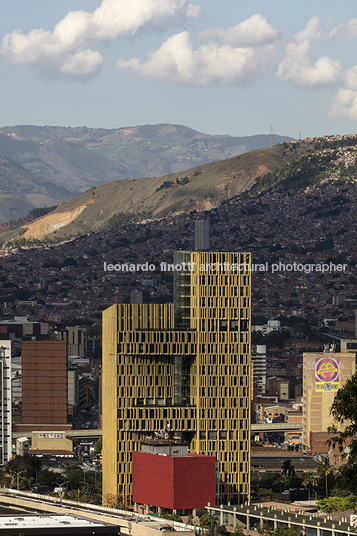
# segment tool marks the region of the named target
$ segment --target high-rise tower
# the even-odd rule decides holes
[[[209,249],[209,221],[205,220],[195,220],[195,251],[201,251]]]
[[[68,386],[67,343],[63,341],[22,341],[22,423],[17,425],[17,430],[26,433],[33,431],[70,430],[72,425],[68,423]]]
[[[12,399],[11,390],[11,340],[2,340],[0,344],[0,372],[1,392],[0,405],[1,409],[0,430],[0,466],[4,466],[11,459],[12,453],[12,407],[11,403]]]
[[[158,305],[114,305],[103,312],[103,494],[131,494],[132,470],[132,453],[140,448],[140,442],[165,427],[174,436],[189,443],[191,452],[216,456],[217,462],[217,501],[239,503],[250,497],[250,345],[251,289],[250,254],[221,252],[177,252],[174,259],[174,304]]]
[[[303,422],[303,444],[307,447],[311,446],[312,435],[320,433],[327,434],[328,428],[336,424],[337,430],[343,431],[346,426],[335,422],[330,413],[330,409],[338,390],[343,387],[347,380],[349,380],[356,371],[356,353],[346,351],[339,353],[335,352],[334,348],[330,349],[327,344],[324,352],[303,354],[303,395],[304,399]]]

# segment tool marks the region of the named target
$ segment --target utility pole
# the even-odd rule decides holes
[[[17,490],[19,490],[19,477],[21,473],[25,472],[25,470],[23,470],[19,472],[16,472],[17,478]]]

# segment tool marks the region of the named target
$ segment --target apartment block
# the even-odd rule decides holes
[[[86,357],[86,350],[87,346],[86,339],[86,328],[78,326],[70,326],[65,329],[57,332],[57,340],[67,342],[67,349],[68,357],[75,356]]]
[[[72,428],[67,423],[68,406],[67,361],[67,343],[63,341],[23,341],[22,346],[22,423],[16,426],[17,431],[39,431],[64,430]]]

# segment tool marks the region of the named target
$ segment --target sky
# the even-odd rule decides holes
[[[208,134],[226,134],[237,136],[274,133],[295,138],[357,132],[357,10],[352,0],[329,1],[235,0],[63,0],[0,0],[0,127],[24,124],[118,128],[139,125],[165,123],[180,124]]]

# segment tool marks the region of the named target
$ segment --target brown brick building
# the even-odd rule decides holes
[[[67,402],[67,343],[63,341],[23,341],[22,346],[22,424],[16,425],[16,430],[20,432],[62,430],[70,429],[71,425],[67,424],[68,407]]]

